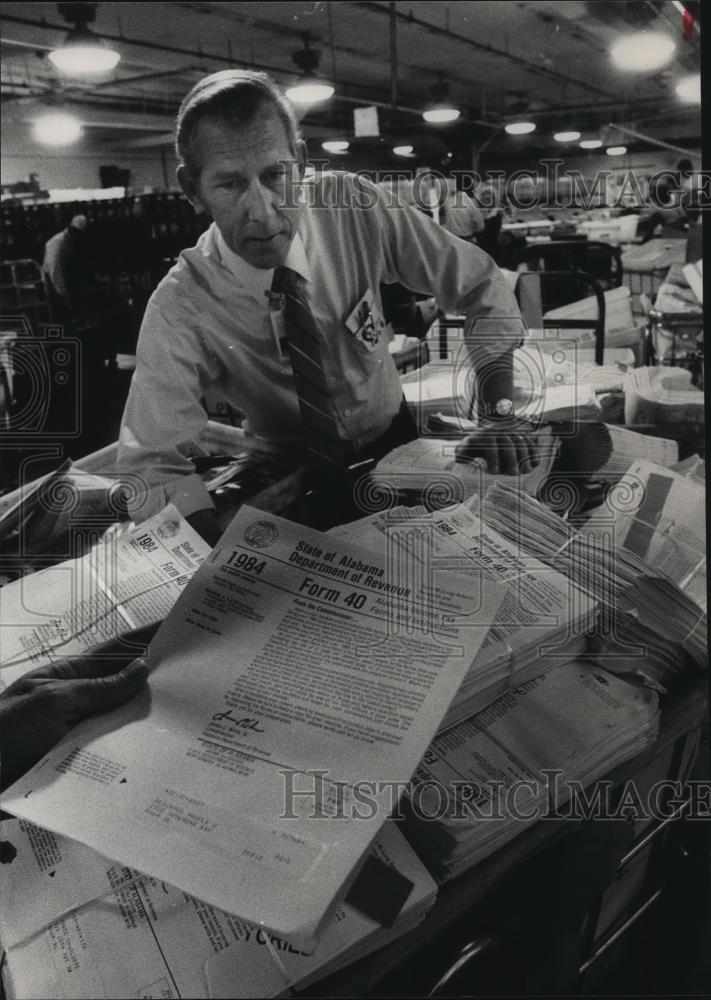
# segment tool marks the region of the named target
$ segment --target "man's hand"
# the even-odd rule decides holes
[[[8,787],[39,761],[54,745],[85,717],[117,708],[135,696],[146,682],[148,671],[146,660],[138,659],[121,669],[116,660],[88,656],[68,658],[30,672],[9,686],[0,696],[0,787]]]
[[[508,421],[499,421],[482,424],[475,432],[466,436],[455,448],[455,457],[458,462],[471,463],[478,459],[485,461],[488,473],[513,475],[526,473],[539,464],[540,458],[539,447],[530,426],[519,420],[514,422]]]

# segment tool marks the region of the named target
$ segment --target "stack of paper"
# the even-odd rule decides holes
[[[576,384],[592,386],[596,392],[610,391],[622,388],[627,367],[626,363],[611,360],[602,365],[596,365],[591,352],[581,348],[576,342],[560,337],[542,340],[528,339],[523,347],[514,351],[514,387],[520,393],[540,392],[542,388]]]
[[[707,654],[705,600],[706,573],[705,548],[699,532],[703,510],[703,489],[679,476],[645,462],[636,463],[609,493],[608,502],[597,510],[579,532],[574,531],[554,513],[520,491],[497,484],[485,497],[481,516],[524,553],[541,559],[599,602],[600,616],[588,643],[589,652],[608,669],[635,674],[658,689],[665,689],[690,666],[705,667]],[[663,495],[669,496],[648,522],[647,504],[656,503]],[[659,483],[651,475],[663,477]]]
[[[419,768],[408,799],[406,833],[437,879],[443,882],[462,873],[553,811],[578,819],[595,813],[583,791],[590,784],[651,745],[657,737],[659,712],[656,695],[578,660],[515,687],[478,715],[435,739]],[[612,815],[613,803],[602,798],[600,807]]]
[[[604,477],[615,477],[623,475],[638,459],[643,458],[657,465],[669,468],[678,461],[679,447],[676,441],[648,435],[643,435],[620,426],[608,424],[607,429],[610,435],[612,446],[612,454],[604,466],[599,471]]]
[[[568,578],[537,559],[528,557],[463,504],[432,515],[400,508],[337,529],[340,537],[355,538],[377,550],[392,552],[392,558],[417,562],[436,587],[439,572],[454,571],[472,581],[472,597],[476,589],[503,583],[506,587],[506,595],[480,649],[440,726],[442,731],[469,717],[494,700],[512,684],[518,684],[546,669],[568,662],[586,649],[586,634],[593,626],[597,613],[597,602],[574,586]]]
[[[703,305],[703,262],[700,258],[697,262],[688,262],[683,268],[683,273],[695,297],[700,305]]]
[[[393,809],[393,790],[408,783],[477,653],[505,595],[502,586],[446,572],[437,573],[436,588],[413,561],[389,557],[245,506],[193,577],[149,646],[149,688],[116,711],[81,722],[33,769],[2,796],[4,810],[83,843],[123,863],[280,936],[302,951],[313,947],[358,875],[372,841]],[[357,791],[368,782],[370,801],[364,808]]]
[[[420,438],[396,448],[381,459],[370,475],[370,480],[386,501],[397,495],[405,502],[411,504],[421,503],[426,507],[433,510],[459,502],[475,493],[481,494],[491,485],[500,479],[510,477],[486,472],[485,459],[472,463],[458,462],[454,452],[462,435],[458,435],[456,442],[437,438]],[[516,482],[527,492],[535,496],[540,486],[550,472],[558,452],[558,444],[549,427],[544,427],[533,434],[539,450],[539,464],[518,476]],[[449,429],[451,425],[443,417],[441,425]]]
[[[436,884],[394,824],[386,823],[371,849],[371,855],[396,870],[408,895],[396,920],[386,928],[346,902],[339,907],[314,953],[310,955],[162,882],[117,864],[86,847],[28,823],[12,820],[1,825],[5,853],[0,874],[4,903],[0,915],[0,945],[5,953],[3,972],[7,1000],[48,998],[183,997],[206,998],[270,997],[288,992],[288,987],[301,988],[386,944],[419,924],[436,899]]]
[[[585,527],[586,536],[600,541],[612,535],[616,549],[641,558],[705,610],[706,606],[706,518],[705,489],[696,482],[646,460],[640,460],[632,464],[620,482],[611,489],[603,505],[593,512]]]
[[[704,425],[704,393],[691,384],[692,373],[684,368],[656,367],[631,369],[627,374],[624,382],[625,404],[625,424],[677,424]]]
[[[171,504],[162,511],[132,530],[110,530],[101,541],[83,557],[52,566],[8,584],[2,589],[3,625],[0,636],[0,687],[6,686],[28,671],[63,657],[87,652],[91,648],[130,630],[160,621],[166,616],[201,563],[210,554],[210,547]]]

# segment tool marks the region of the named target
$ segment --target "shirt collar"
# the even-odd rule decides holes
[[[249,291],[253,291],[260,300],[263,296],[264,292],[271,288],[275,269],[260,269],[254,267],[234,252],[227,244],[218,228],[215,225],[216,243],[221,261],[225,266]],[[304,244],[300,233],[297,231],[283,264],[296,272],[306,280],[311,282],[311,273]]]

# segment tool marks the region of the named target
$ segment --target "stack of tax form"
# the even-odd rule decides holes
[[[619,483],[611,489],[602,505],[593,512],[585,526],[586,536],[601,542],[610,537],[620,554],[637,556],[694,601],[698,607],[706,609],[706,499],[704,487],[690,479],[641,458],[632,464]]]
[[[371,544],[374,551],[384,549],[422,567],[422,572],[436,581],[438,573],[449,570],[468,577],[479,588],[504,583],[507,593],[481,647],[440,726],[440,732],[471,716],[512,686],[555,666],[566,663],[586,649],[586,636],[597,618],[597,602],[571,583],[570,579],[538,559],[527,556],[463,504],[433,514],[423,513],[423,508],[399,508],[335,529],[341,538],[359,538],[361,544]]]
[[[518,490],[498,484],[489,491],[482,506],[482,518],[517,547],[522,555],[529,553],[569,578],[580,590],[599,601],[600,617],[588,642],[588,650],[606,669],[634,674],[663,691],[690,666],[705,667],[707,655],[706,626],[706,560],[702,530],[704,493],[699,486],[669,471],[641,461],[631,467],[580,531],[575,531],[550,510]],[[647,504],[661,504],[648,522]],[[651,477],[663,477],[662,483]]]
[[[28,671],[62,657],[86,653],[94,647],[125,632],[160,621],[166,616],[200,565],[210,552],[210,547],[171,504],[163,511],[128,531],[109,531],[100,542],[82,557],[55,565],[7,584],[1,591],[3,625],[0,631],[0,688],[6,686]]]
[[[152,641],[148,653],[148,688],[117,710],[81,722],[1,798],[4,811],[86,845],[115,860],[283,938],[299,950],[312,951],[365,864],[370,845],[394,807],[393,789],[406,786],[482,645],[506,592],[501,585],[449,572],[437,573],[435,588],[414,562],[391,557],[244,506],[190,581]],[[357,793],[368,782],[370,800],[364,808]]]
[[[648,367],[629,370],[624,381],[625,424],[661,424],[704,425],[704,393],[691,384],[692,373],[686,369],[669,367]]]
[[[606,463],[597,471],[605,477],[615,477],[623,475],[638,459],[642,458],[657,465],[670,468],[678,461],[679,447],[676,441],[654,436],[640,434],[618,425],[606,424],[607,430],[610,436],[612,445],[612,454]]]
[[[517,686],[482,712],[434,740],[416,774],[407,802],[406,834],[437,879],[443,882],[461,874],[552,812],[578,820],[595,815],[594,796],[584,794],[587,787],[620,764],[649,748],[657,738],[659,713],[656,695],[578,660]],[[602,799],[598,808],[609,814],[613,804]]]
[[[373,498],[381,494],[384,503],[397,496],[409,504],[421,503],[430,510],[462,501],[475,493],[482,494],[491,484],[508,477],[486,471],[486,462],[483,458],[470,463],[457,461],[455,453],[457,442],[424,436],[397,447],[380,460],[369,476],[374,489]],[[521,488],[535,496],[552,469],[558,450],[558,443],[549,427],[543,427],[532,434],[538,449],[539,461],[536,466],[518,476],[517,481]],[[443,420],[443,426],[449,428],[450,424]]]
[[[417,926],[436,900],[436,884],[393,822],[386,823],[372,846],[370,855],[397,871],[408,894],[394,922],[386,927],[345,901],[338,907],[315,952],[309,956],[295,947],[170,886],[115,863],[87,847],[20,820],[10,820],[1,825],[5,854],[0,874],[4,902],[0,915],[0,946],[4,950],[3,978],[7,1000],[66,997],[105,1000],[120,997],[207,998],[270,997],[289,994],[290,988],[302,988],[386,944]]]
[[[523,347],[514,351],[514,388],[520,394],[565,385],[591,385],[597,393],[622,389],[627,368],[626,364],[613,361],[597,366],[592,355],[574,342],[558,338],[554,341],[527,340]]]

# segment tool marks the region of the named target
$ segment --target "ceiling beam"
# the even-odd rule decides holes
[[[398,11],[396,15],[399,21],[424,30],[430,34],[457,42],[479,51],[513,62],[530,73],[580,88],[604,97],[615,97],[613,92],[592,85],[578,78],[567,75],[540,65],[527,59],[486,43],[479,42],[466,36],[434,24],[417,17],[411,12],[406,14]],[[350,6],[375,13],[381,16],[389,17],[389,10],[374,0],[347,0]]]

